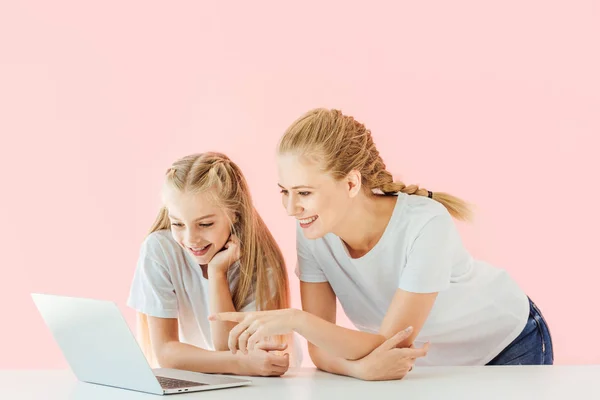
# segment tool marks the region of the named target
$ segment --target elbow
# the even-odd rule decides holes
[[[156,346],[155,350],[156,360],[160,368],[176,369],[180,369],[181,366],[176,355],[177,351],[176,347],[179,342],[169,342]]]
[[[351,354],[344,358],[350,361],[355,361],[359,360],[363,358],[372,352],[375,349],[371,349],[366,352],[358,352]]]
[[[346,357],[344,358],[350,361],[356,361],[362,359],[368,355],[384,343],[388,339],[382,335],[378,335],[377,339],[372,341],[371,345],[366,348],[363,347],[362,349],[356,348],[354,352]]]
[[[308,345],[308,350],[309,356],[314,365],[319,369],[323,370],[324,368],[321,357],[320,356],[320,350],[309,342]]]

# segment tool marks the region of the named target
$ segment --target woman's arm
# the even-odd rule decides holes
[[[228,351],[212,351],[199,348],[179,341],[178,332],[178,319],[152,317],[148,316],[148,321],[151,343],[158,362],[161,367],[187,370],[206,373],[213,373],[246,375],[279,376],[285,373],[289,365],[288,357],[274,354],[269,350],[283,350],[283,348],[270,348],[264,347],[245,355],[239,353],[235,355]]]
[[[316,283],[310,283],[300,282],[302,305],[303,310],[312,314],[332,324],[336,324],[336,297],[329,283],[328,282]],[[309,341],[308,344],[308,351],[311,358],[316,367],[327,372],[336,374],[349,376],[361,379],[360,361],[350,361],[343,358],[334,356],[321,349]]]
[[[421,329],[433,305],[437,294],[423,294],[411,293],[398,289],[382,323],[379,334],[367,333],[341,327],[335,324],[335,295],[329,283],[311,283],[301,282],[301,291],[303,311],[294,329],[316,347],[320,348],[335,356],[350,360],[356,360],[364,357],[388,339],[408,327],[412,327],[412,333],[401,342],[398,347],[409,347]],[[333,302],[333,310],[324,308],[329,306]],[[332,321],[330,313],[334,313]]]
[[[239,347],[243,352],[254,347],[262,338],[277,334],[284,334],[294,330],[305,337],[307,341],[333,355],[349,360],[356,360],[362,358],[403,329],[412,328],[410,336],[403,339],[399,347],[409,347],[423,325],[436,298],[436,293],[421,294],[408,292],[398,289],[388,310],[378,334],[373,334],[340,327],[326,318],[319,317],[327,313],[318,309],[326,303],[323,298],[335,297],[329,283],[311,283],[301,282],[303,303],[309,300],[311,305],[304,306],[304,311],[293,309],[254,312],[250,313],[223,313],[211,316],[210,320],[235,321],[240,323],[230,331],[229,348],[234,352]]]
[[[310,356],[316,367],[327,372],[343,375],[365,380],[383,380],[402,379],[413,366],[415,358],[425,356],[428,350],[427,346],[422,349],[397,349],[398,344],[408,337],[412,331],[408,330],[392,336],[364,358],[354,361],[334,356],[309,342],[308,347]],[[329,283],[301,283],[302,308],[306,311],[331,323],[336,324],[336,297]]]

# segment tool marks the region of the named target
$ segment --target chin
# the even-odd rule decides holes
[[[208,264],[212,259],[213,258],[213,254],[209,254],[201,256],[196,256],[190,252],[188,252],[197,262],[198,264],[203,265],[208,265]]]
[[[310,227],[312,228],[302,230],[305,237],[305,238],[310,239],[318,239],[323,237],[326,233],[318,229],[314,229],[314,227]]]

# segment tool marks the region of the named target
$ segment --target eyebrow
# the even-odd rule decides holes
[[[198,218],[193,221],[194,222],[205,219],[216,216],[214,215],[216,214],[211,214]],[[171,219],[180,220],[182,220],[181,219],[173,215],[169,214],[169,216]]]
[[[305,185],[298,185],[300,186],[295,186],[290,189],[298,189],[302,188],[315,189],[314,187]],[[280,184],[277,185],[282,189],[286,189]]]

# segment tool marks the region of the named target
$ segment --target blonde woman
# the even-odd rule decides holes
[[[283,257],[275,241],[254,207],[245,178],[236,164],[223,154],[217,153],[193,154],[178,160],[168,169],[162,192],[164,205],[142,246],[127,305],[138,311],[138,335],[146,356],[153,365],[209,373],[226,373],[244,375],[279,376],[285,373],[290,365],[289,336],[276,336],[264,340],[249,353],[233,355],[228,349],[228,336],[233,323],[207,320],[210,313],[234,311],[274,310],[289,307],[288,281]]]
[[[295,331],[308,339],[310,355],[316,366],[326,371],[368,379],[401,379],[412,367],[411,358],[417,357],[414,365],[474,365],[551,364],[554,360],[549,328],[538,308],[505,271],[471,257],[463,245],[452,218],[468,221],[470,214],[469,205],[453,196],[395,182],[376,148],[369,130],[361,123],[337,110],[315,109],[302,116],[289,127],[280,141],[278,150],[279,176],[283,204],[288,214],[297,220],[297,273],[300,279],[303,310],[283,310],[260,313],[224,313],[211,318],[241,322],[230,333],[229,348],[252,349],[261,337]],[[335,324],[336,297],[358,330],[345,329]],[[393,335],[408,327],[410,331],[399,337]]]

